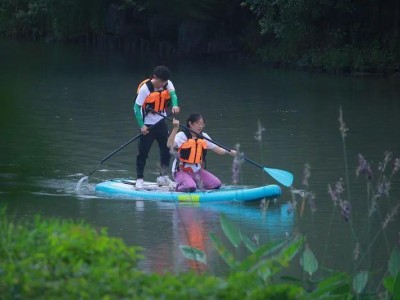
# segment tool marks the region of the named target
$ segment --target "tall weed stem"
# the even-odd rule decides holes
[[[340,107],[339,112],[339,118],[340,128],[339,128],[341,133],[343,150],[344,164],[346,178],[347,192],[348,201],[350,205],[350,207],[352,207],[351,203],[350,190],[349,175],[348,168],[347,155],[346,146],[346,142],[345,140],[348,130],[345,123],[343,119],[343,116],[342,107]],[[356,246],[358,243],[358,239],[353,226],[352,218],[350,217],[349,219],[349,223],[353,237],[353,241]]]

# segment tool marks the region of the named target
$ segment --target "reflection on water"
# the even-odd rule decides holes
[[[121,210],[129,209],[134,210],[135,220],[140,220],[140,225],[133,220],[125,223],[125,227],[131,228],[129,236],[124,236],[125,240],[150,239],[154,242],[143,249],[147,260],[141,263],[141,267],[147,270],[155,270],[159,272],[168,271],[181,271],[191,269],[198,272],[208,271],[215,274],[221,274],[226,268],[225,264],[219,257],[211,242],[209,234],[213,232],[222,237],[223,233],[219,221],[221,212],[244,233],[257,240],[262,244],[272,240],[284,240],[293,232],[294,215],[289,213],[286,205],[272,205],[268,210],[264,210],[257,206],[225,204],[212,204],[184,205],[172,203],[137,201],[125,201]],[[207,264],[187,259],[183,256],[179,249],[182,244],[197,248],[205,253],[207,258]],[[159,219],[154,220],[154,216],[149,215],[155,206],[162,212]],[[235,251],[239,255],[238,260],[249,254],[244,247]],[[152,235],[153,231],[157,231],[157,239]],[[116,224],[110,224],[113,228]],[[129,203],[134,202],[134,206]],[[147,245],[149,241],[144,241]]]

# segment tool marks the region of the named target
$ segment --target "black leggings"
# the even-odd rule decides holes
[[[169,165],[171,155],[167,146],[167,141],[169,136],[168,127],[164,120],[162,120],[156,125],[149,129],[149,133],[141,136],[139,140],[138,147],[139,152],[136,159],[137,178],[144,178],[144,170],[146,163],[147,158],[154,140],[158,142],[160,153],[160,162],[161,168],[160,175],[165,175],[165,171]],[[147,128],[148,127],[152,126],[146,124]]]

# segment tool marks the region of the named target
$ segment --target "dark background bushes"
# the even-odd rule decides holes
[[[400,4],[397,0],[379,1],[363,1],[341,0],[336,1],[296,0],[277,1],[267,0],[225,0],[221,1],[209,0],[194,1],[168,0],[161,5],[155,0],[145,1],[123,0],[116,1],[43,0],[2,0],[0,4],[0,34],[5,37],[38,39],[49,41],[71,41],[84,43],[90,46],[119,48],[144,53],[155,52],[162,55],[190,56],[231,54],[237,56],[260,59],[276,65],[290,65],[337,72],[371,72],[388,73],[397,72],[400,67]]]

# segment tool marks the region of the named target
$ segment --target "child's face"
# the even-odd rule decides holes
[[[201,133],[203,129],[205,126],[204,120],[201,117],[198,121],[191,123],[190,124],[190,129],[197,133]]]

